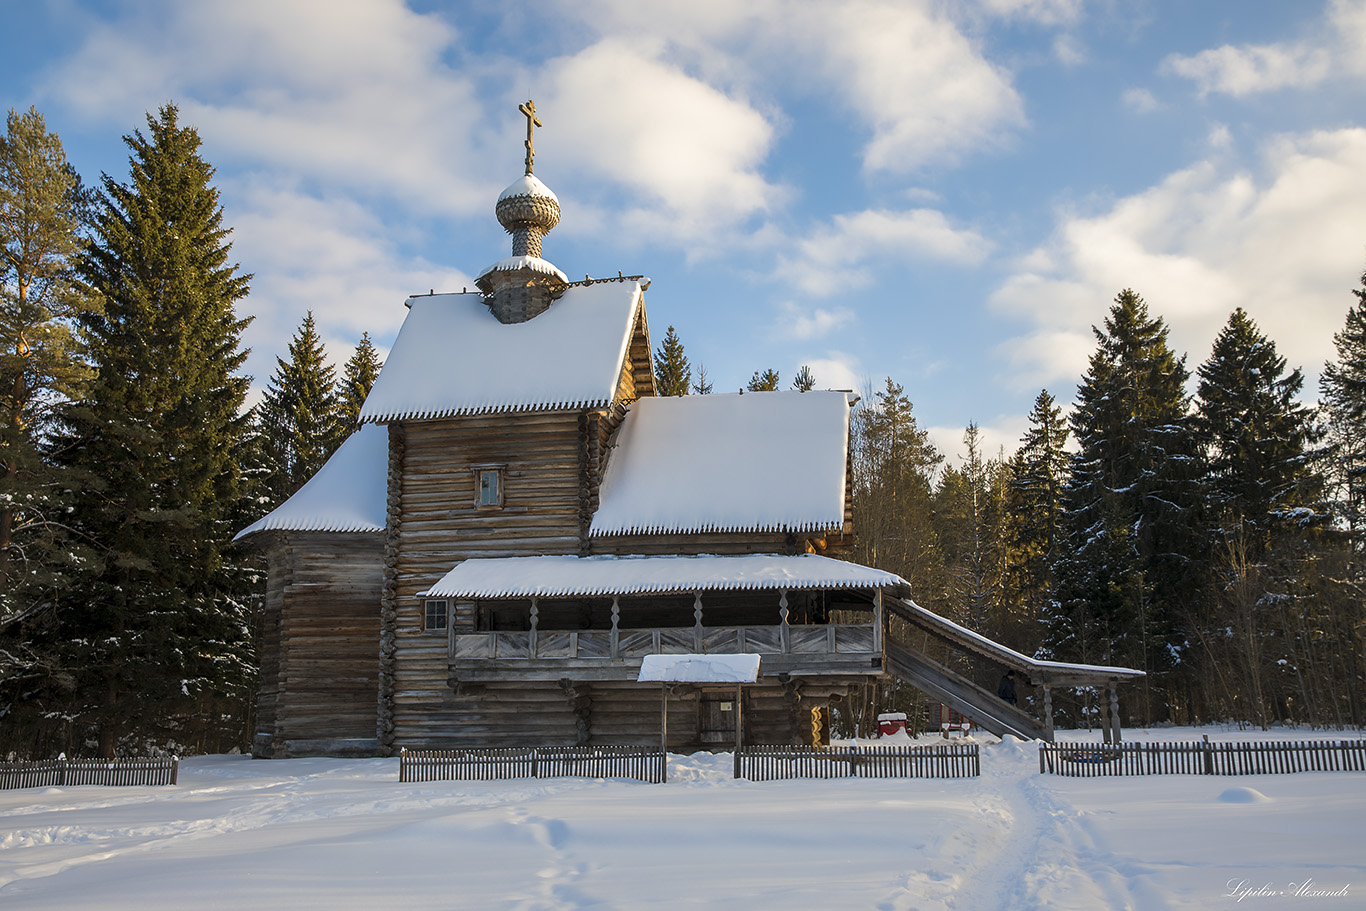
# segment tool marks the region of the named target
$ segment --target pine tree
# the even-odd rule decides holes
[[[802,365],[795,377],[793,383],[792,388],[797,391],[802,392],[811,391],[815,386],[816,380],[808,365]]]
[[[348,435],[356,426],[362,406],[380,372],[382,366],[368,332],[364,332],[353,355],[345,365],[340,386],[340,400],[339,411],[342,437]]]
[[[765,391],[777,391],[780,382],[779,375],[776,370],[768,369],[761,373],[756,371],[747,386],[747,390],[752,392]]]
[[[697,378],[692,387],[692,393],[700,395],[712,394],[713,389],[713,384],[707,380],[707,376],[704,365],[699,363],[697,373]]]
[[[1009,553],[1006,600],[1013,606],[1011,645],[1032,654],[1041,643],[1039,624],[1050,614],[1057,593],[1054,567],[1060,558],[1065,529],[1064,493],[1069,473],[1069,457],[1065,448],[1069,432],[1060,408],[1046,389],[1040,392],[1028,417],[1029,426],[1012,461],[1006,534]]]
[[[661,346],[655,355],[654,362],[657,393],[662,396],[680,396],[689,394],[691,378],[691,370],[682,345],[673,326],[669,326]]]
[[[284,502],[317,472],[340,443],[341,420],[333,368],[327,363],[325,350],[310,310],[304,318],[289,345],[289,360],[277,357],[277,367],[269,382],[259,410],[258,422],[267,476],[265,487],[270,506]]]
[[[12,684],[55,673],[54,658],[38,633],[50,625],[55,597],[72,584],[74,570],[87,555],[69,532],[66,513],[77,478],[53,465],[47,452],[59,405],[80,393],[91,374],[71,323],[89,304],[74,280],[70,265],[78,252],[84,212],[82,185],[67,161],[59,138],[47,129],[42,115],[32,108],[24,114],[9,111],[6,134],[0,137],[0,611],[0,681]],[[0,715],[13,714],[14,703],[7,692],[0,702]],[[23,683],[24,690],[32,694],[34,683]]]
[[[238,341],[248,321],[235,316],[234,305],[247,295],[249,278],[228,260],[230,246],[211,166],[200,156],[197,131],[179,124],[177,108],[168,104],[124,141],[131,151],[129,184],[105,176],[94,225],[94,241],[80,264],[81,275],[103,309],[81,316],[98,372],[86,401],[70,410],[65,460],[103,478],[100,488],[87,490],[77,499],[75,519],[103,558],[85,574],[61,617],[80,669],[77,692],[83,697],[70,714],[98,728],[100,751],[107,756],[132,735],[176,740],[189,748],[225,746],[250,694],[250,620],[242,596],[246,584],[229,551],[230,539],[245,517],[241,466],[246,419],[241,414],[249,380],[237,373],[246,356]]]
[[[1102,330],[1093,330],[1099,344],[1080,386],[1071,425],[1080,449],[1073,459],[1067,490],[1069,541],[1059,565],[1060,603],[1050,629],[1051,648],[1058,656],[1095,663],[1131,666],[1146,670],[1143,715],[1148,721],[1165,701],[1153,697],[1163,681],[1152,679],[1179,661],[1182,643],[1178,623],[1200,582],[1191,557],[1201,551],[1196,460],[1184,387],[1189,372],[1167,345],[1168,329],[1160,318],[1151,318],[1141,297],[1127,289],[1116,298]]]

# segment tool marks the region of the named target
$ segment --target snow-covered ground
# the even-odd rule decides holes
[[[398,784],[396,759],[267,761],[221,756],[185,760],[177,787],[40,789],[0,792],[0,909],[26,909],[402,909],[836,909],[1005,911],[1009,909],[1366,908],[1366,772],[1236,777],[1159,776],[1121,779],[1072,779],[1039,775],[1036,746],[984,737],[981,779],[734,782],[728,754],[671,758],[669,784],[582,780]],[[1208,728],[1124,732],[1128,740],[1342,738],[1351,733],[1264,733]]]

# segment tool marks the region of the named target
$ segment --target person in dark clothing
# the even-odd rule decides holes
[[[1015,685],[1015,672],[1009,669],[1006,674],[1002,677],[998,689],[998,697],[1012,705],[1017,705],[1017,699]]]

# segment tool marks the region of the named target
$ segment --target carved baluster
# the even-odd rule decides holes
[[[619,600],[619,596],[614,596],[612,601],[611,612],[610,653],[610,657],[615,658],[619,657],[619,619],[620,613]]]
[[[782,653],[788,653],[789,649],[789,604],[787,596],[787,591],[785,589],[780,591],[779,609],[780,619],[780,645]]]
[[[694,592],[694,616],[695,620],[694,633],[694,649],[697,653],[701,653],[703,649],[703,636],[702,615],[703,613],[701,592]]]
[[[537,657],[538,636],[538,620],[539,614],[538,603],[538,599],[532,597],[530,609],[530,626],[529,639],[530,657],[533,658]]]

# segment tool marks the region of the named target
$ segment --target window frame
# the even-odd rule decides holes
[[[446,598],[423,599],[421,610],[421,631],[425,634],[445,634],[450,628],[452,614],[451,607],[451,600]],[[440,607],[441,625],[437,626],[431,623],[438,604]]]
[[[473,477],[473,506],[477,509],[489,510],[503,508],[505,499],[506,464],[479,464],[471,466]],[[483,502],[483,478],[486,473],[492,474],[496,480],[496,502]]]

